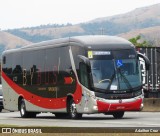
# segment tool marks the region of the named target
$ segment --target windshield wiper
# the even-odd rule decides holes
[[[117,68],[117,70],[123,79],[123,80],[127,87],[130,91],[133,91],[133,89],[131,85],[126,77],[122,72],[120,68],[121,67]]]
[[[115,77],[116,73],[115,70],[110,79],[110,82],[106,90],[109,91],[107,90],[111,90],[109,89]]]

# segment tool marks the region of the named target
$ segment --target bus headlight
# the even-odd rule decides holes
[[[142,111],[144,106],[142,102],[141,104],[140,109],[140,111]]]

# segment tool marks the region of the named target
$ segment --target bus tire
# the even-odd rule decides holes
[[[0,108],[0,113],[2,110],[2,108]]]
[[[82,114],[81,113],[77,113],[76,107],[75,103],[73,99],[72,98],[69,102],[68,110],[69,118],[74,119],[81,119],[82,118]]]
[[[64,119],[62,118],[67,118],[68,114],[66,113],[55,113],[55,117],[60,119],[60,118]]]
[[[115,119],[119,119],[123,118],[124,114],[124,111],[119,111],[121,112],[115,112],[114,111],[113,116]]]
[[[24,99],[22,99],[20,103],[20,107],[19,111],[20,109],[20,114],[22,118],[32,118],[36,117],[36,113],[34,112],[28,112],[26,111],[26,107]]]
[[[35,112],[29,112],[29,117],[32,118],[36,118],[37,113]]]

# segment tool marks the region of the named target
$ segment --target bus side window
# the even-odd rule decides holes
[[[79,67],[79,71],[80,75],[79,73],[80,77],[80,80],[81,84],[88,88],[89,86],[88,81],[88,77],[87,66],[82,62],[80,62]]]
[[[6,64],[6,56],[4,56],[3,59],[3,64]]]

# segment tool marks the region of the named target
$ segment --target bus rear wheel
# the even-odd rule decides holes
[[[117,112],[113,113],[113,117],[116,119],[120,119],[123,118],[124,114],[124,111],[119,111],[121,112]]]
[[[20,109],[20,114],[22,118],[30,118],[28,117],[32,118],[36,117],[36,113],[32,112],[28,112],[26,111],[26,107],[24,99],[22,99],[20,103],[20,107],[19,111]]]
[[[74,119],[78,119],[82,118],[82,114],[81,113],[77,113],[76,105],[73,99],[72,98],[69,102],[68,110],[69,118]]]

